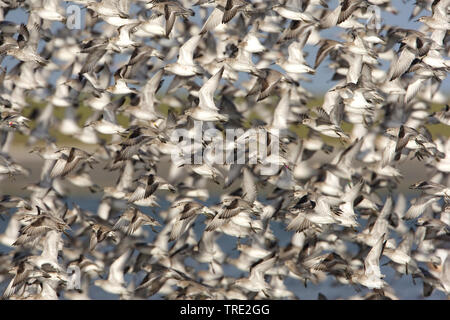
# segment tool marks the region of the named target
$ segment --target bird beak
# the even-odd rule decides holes
[[[156,57],[161,60],[165,60],[163,59],[165,58],[163,54],[157,51],[155,54],[155,58]]]
[[[117,46],[116,45],[111,43],[110,45],[111,45],[112,50],[116,52],[117,53],[121,53],[121,49]]]

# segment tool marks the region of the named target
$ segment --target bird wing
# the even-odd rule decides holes
[[[56,162],[51,172],[51,178],[54,178],[62,175],[66,166],[68,162],[69,155],[71,151],[71,149],[65,149],[59,151],[60,155],[59,159]]]
[[[337,102],[331,110],[329,114],[330,119],[331,123],[337,126],[341,126],[340,125],[344,116],[345,105],[342,101]]]
[[[327,29],[336,26],[337,23],[338,25],[338,21],[342,11],[342,8],[339,4],[334,10],[329,12],[322,20],[321,18],[320,26],[325,29]]]
[[[302,22],[298,20],[292,20],[288,28],[284,30],[278,42],[282,42],[284,40],[289,40],[296,37],[298,35],[299,35],[303,28],[301,26]]]
[[[224,14],[223,10],[222,10],[218,7],[216,7],[211,13],[206,21],[203,26],[199,34],[204,34],[212,30],[216,27],[222,22]]]
[[[235,180],[240,174],[243,164],[238,164],[232,163],[230,166],[227,178],[226,179],[224,186],[224,189],[229,187]]]
[[[130,8],[129,1],[130,0],[114,0],[114,6],[118,9],[119,13],[125,16],[128,16],[129,12],[129,6]]]
[[[341,5],[341,11],[338,17],[337,24],[339,24],[343,22],[349,18],[353,12],[357,9],[361,2],[360,0],[344,0]]]
[[[221,227],[229,221],[225,219],[220,219],[218,215],[221,213],[219,213],[208,223],[205,229],[205,231],[209,232]]]
[[[214,102],[214,94],[218,87],[224,71],[223,65],[218,72],[213,76],[205,82],[199,91],[199,107],[203,109],[209,110],[219,111]]]
[[[146,186],[139,184],[137,188],[135,190],[131,195],[128,200],[130,202],[134,202],[145,198],[145,194]]]
[[[418,199],[417,199],[415,203],[409,208],[405,214],[404,219],[408,220],[417,218],[434,202],[438,201],[441,197],[431,196],[422,196]]]
[[[98,241],[97,240],[97,236],[96,232],[92,231],[91,232],[89,246],[89,250],[92,251],[96,246]]]
[[[314,68],[317,69],[317,68],[320,64],[326,57],[331,50],[334,49],[337,44],[339,44],[339,42],[332,40],[324,40],[323,43],[319,49],[318,49],[316,57],[315,62]]]
[[[270,257],[262,259],[263,260],[258,261],[251,267],[249,280],[265,281],[264,276],[267,271],[274,266],[277,258],[273,253]]]
[[[408,85],[404,99],[404,103],[407,104],[408,104],[410,100],[416,96],[422,86],[422,83],[427,79],[423,78],[418,78]]]
[[[158,91],[162,84],[162,78],[164,74],[164,69],[160,69],[160,70],[156,72],[150,80],[148,80],[143,89],[142,96],[142,104],[146,109],[152,111],[150,112],[155,112],[154,105],[156,92]]]
[[[21,24],[19,28],[19,35],[17,39],[17,43],[18,43],[20,49],[23,49],[29,40],[30,35],[27,28],[24,24]]]
[[[331,124],[331,121],[330,116],[323,108],[319,107],[318,107],[314,109],[314,111],[317,115],[317,119],[316,120],[319,125],[322,124],[327,124],[327,125]]]
[[[234,4],[234,0],[227,0],[224,13],[223,16],[222,23],[226,23],[230,21],[236,14],[239,8],[239,6]]]
[[[109,273],[108,278],[109,281],[113,283],[119,284],[123,284],[125,283],[124,278],[124,269],[127,261],[132,251],[131,249],[128,249],[111,264]]]
[[[349,202],[353,204],[354,201],[358,196],[361,191],[364,182],[362,179],[356,183],[349,191],[345,193],[342,199],[342,201],[347,202]]]
[[[116,124],[117,122],[116,116],[115,113],[115,106],[113,103],[109,103],[108,105],[103,108],[103,119],[106,121]]]
[[[167,12],[166,17],[165,34],[167,38],[170,34],[176,19],[176,15],[174,12],[170,13],[168,13],[168,6],[166,5],[163,7],[165,8],[165,12]]]
[[[289,231],[295,230],[297,232],[301,232],[314,226],[314,224],[308,219],[306,217],[304,213],[300,213],[287,225],[286,230]]]
[[[383,239],[385,238],[385,234],[383,234],[369,252],[365,260],[364,261],[365,273],[367,274],[371,274],[378,277],[381,277],[381,272],[379,262],[383,249],[386,243],[387,242]]]
[[[113,227],[113,230],[121,230],[123,231],[130,225],[131,221],[129,214],[126,214],[124,213],[115,224]]]
[[[393,62],[391,69],[391,75],[390,80],[393,80],[397,78],[406,72],[409,68],[416,57],[414,53],[405,45],[400,53],[400,54],[395,62]]]
[[[285,90],[287,91],[284,91],[278,104],[275,110],[274,109],[274,114],[272,122],[272,127],[278,129],[287,129],[287,120],[289,116],[289,105],[290,107],[289,101],[290,103],[289,91]]]
[[[157,189],[159,185],[159,182],[155,182],[151,184],[148,184],[145,190],[144,198],[147,198],[154,193]]]
[[[450,0],[442,0],[438,1],[433,1],[432,6],[432,11],[433,15],[432,16],[439,20],[446,21],[448,20],[448,8],[450,4]]]
[[[402,241],[399,244],[397,249],[404,253],[408,254],[409,255],[411,251],[411,249],[413,245],[414,238],[414,234],[412,230],[409,230],[403,237]]]
[[[383,207],[383,208],[378,217],[378,219],[385,219],[392,211],[393,206],[393,202],[392,197],[388,196]]]
[[[201,38],[201,35],[198,35],[191,37],[188,41],[181,46],[179,50],[179,54],[178,63],[184,65],[194,65],[193,57],[194,51],[198,44]]]
[[[288,46],[288,54],[289,56],[288,60],[291,61],[295,62],[304,63],[305,61],[302,53],[302,49],[299,42],[294,42]]]
[[[354,54],[351,59],[350,66],[347,73],[347,83],[350,83],[357,84],[359,79],[361,75],[361,71],[363,64],[363,56],[359,54]]]
[[[65,167],[64,168],[63,172],[61,174],[62,177],[66,176],[69,173],[75,168],[80,161],[80,158],[78,157],[74,157],[72,161],[68,161]]]
[[[259,101],[264,99],[269,96],[275,86],[280,82],[281,78],[276,72],[275,70],[270,70],[268,75],[267,77],[262,79],[261,82],[261,91],[259,95],[257,100]]]
[[[257,190],[255,182],[253,176],[251,172],[248,168],[244,168],[243,171],[242,189],[243,191],[243,199],[249,203],[250,204],[254,204],[252,203],[256,200],[257,194]]]
[[[138,227],[143,224],[147,225],[156,226],[161,226],[159,222],[155,219],[148,215],[140,211],[137,212],[137,217],[136,222],[134,225],[132,232],[133,233],[137,228]]]
[[[91,73],[94,69],[100,59],[103,57],[107,50],[106,49],[107,44],[103,44],[103,45],[98,46],[94,49],[96,50],[91,51],[85,60],[83,66],[80,71],[79,73],[81,74],[86,73]]]
[[[394,139],[388,138],[388,141],[384,149],[382,156],[382,165],[383,167],[390,164],[394,159],[395,158],[397,141]]]
[[[393,206],[391,197],[388,197],[382,210],[376,220],[370,232],[371,235],[381,235],[387,232],[388,226],[387,216],[392,212],[392,208]]]
[[[22,233],[27,235],[28,236],[33,238],[38,237],[44,235],[49,231],[53,230],[50,226],[44,225],[35,225],[35,223],[31,223],[33,224],[27,226],[22,229]]]
[[[338,255],[333,253],[328,253],[310,258],[308,257],[303,263],[304,266],[309,269],[313,269],[319,271],[326,271],[328,270],[338,263],[345,264],[346,264],[344,260]]]

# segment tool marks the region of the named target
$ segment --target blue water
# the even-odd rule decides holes
[[[315,284],[308,282],[306,289],[302,281],[292,278],[285,278],[284,282],[288,289],[292,291],[299,299],[317,299],[319,292],[323,294],[330,299],[348,298],[358,294],[363,295],[369,291],[365,289],[358,293],[353,287],[337,284],[333,277],[327,277],[327,279],[319,284]],[[401,299],[423,299],[422,292],[423,287],[421,279],[415,279],[416,284],[413,283],[411,276],[404,276],[396,279],[394,270],[387,266],[381,266],[382,273],[386,275],[385,281],[395,290],[395,294]],[[271,223],[271,227],[277,239],[280,247],[286,246],[290,241],[292,237],[292,232],[287,232],[283,224],[275,221]],[[235,249],[236,243],[236,238],[227,235],[223,235],[219,238],[218,243],[225,253],[229,254],[232,258],[236,258],[240,253]],[[74,201],[83,209],[95,212],[101,200],[97,199],[77,198],[67,202],[70,207]],[[90,297],[94,299],[118,299],[119,296],[105,292],[101,288],[91,285],[89,291]],[[236,277],[245,276],[249,274],[230,265],[224,265],[224,269],[225,275]],[[205,227],[204,220],[204,216],[198,218],[194,226],[194,230],[198,241]],[[185,263],[190,266],[194,267],[198,270],[207,268],[206,264],[200,264],[190,257],[186,257]],[[143,271],[134,276],[127,274],[124,279],[129,282],[134,280],[138,283],[145,275]],[[440,291],[434,290],[432,295],[425,299],[446,299],[445,294]],[[6,219],[0,221],[0,233],[4,232],[10,217],[6,217]],[[156,210],[166,210],[168,205],[167,201],[160,201],[161,208]],[[10,252],[11,248],[0,245],[0,253]],[[152,214],[152,210],[148,208],[142,208],[144,212],[148,213],[160,220],[157,214]],[[4,290],[10,279],[0,284],[0,293]],[[150,231],[150,235],[147,241],[152,242],[156,234]],[[380,262],[382,265],[390,260],[383,256]],[[162,299],[157,294],[150,299]]]

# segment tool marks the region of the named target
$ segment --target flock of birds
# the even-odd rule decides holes
[[[39,181],[29,181],[22,196],[2,192],[0,218],[9,220],[0,242],[9,249],[0,254],[0,282],[4,283],[3,299],[89,299],[92,285],[125,299],[153,298],[180,299],[295,299],[299,297],[286,286],[286,278],[295,279],[300,287],[319,283],[331,277],[336,284],[355,288],[353,299],[397,299],[398,292],[386,281],[380,259],[397,274],[423,286],[423,297],[430,296],[435,289],[450,295],[450,140],[448,135],[431,134],[427,128],[439,124],[449,133],[450,108],[431,109],[449,69],[450,0],[417,0],[410,18],[417,20],[418,30],[388,25],[379,19],[380,12],[397,13],[390,0],[343,0],[334,7],[325,0],[268,1],[264,0],[136,0],[72,0],[84,9],[81,29],[67,28],[69,18],[61,0],[0,0],[0,60],[19,62],[0,71],[0,176],[3,181],[31,173],[10,155],[19,134],[27,138],[28,157],[43,160]],[[268,141],[278,139],[281,153],[259,158],[255,163],[176,163],[171,156],[178,147],[171,135],[182,128],[195,140],[194,121],[201,121],[203,129],[240,130],[246,143],[256,143],[245,134],[257,127]],[[302,85],[326,62],[335,84],[319,103]],[[410,185],[410,191],[400,190],[402,164],[418,161],[425,165],[427,178]],[[102,199],[96,213],[83,208],[82,203],[74,203],[66,188],[69,183]],[[103,187],[92,178],[95,169],[105,175],[119,174],[117,182]],[[9,11],[21,8],[29,17],[25,25],[4,19]],[[215,138],[202,135],[191,154],[204,152]],[[281,243],[273,231],[278,224],[291,236],[287,244]],[[305,48],[317,48],[314,65],[307,65]],[[274,175],[261,174],[266,165],[277,165]],[[232,253],[222,249],[221,240],[233,243]],[[337,38],[325,38],[322,31],[335,29]],[[75,141],[64,147],[64,135]],[[258,157],[246,148],[245,157]],[[303,136],[297,133],[299,128],[307,129]]]

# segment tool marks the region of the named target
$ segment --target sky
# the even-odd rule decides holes
[[[415,21],[418,17],[431,14],[427,11],[422,11],[420,15],[411,21],[408,19],[414,7],[414,0],[392,0],[392,4],[398,11],[397,15],[392,14],[382,10],[381,11],[382,24],[394,25],[403,28],[417,29],[423,24]],[[307,76],[312,81],[308,82],[302,81],[301,85],[309,91],[317,95],[321,95],[337,83],[330,80],[334,72],[328,66],[327,59],[317,68],[315,75]],[[8,12],[4,20],[9,20],[18,23],[26,23],[28,15],[23,9],[19,8]],[[305,59],[310,66],[313,66],[318,48],[318,46],[305,45],[304,51]],[[338,27],[333,28],[321,31],[321,37],[329,39],[339,39],[338,35],[346,31],[345,29]],[[450,94],[450,80],[448,77],[442,82],[441,91],[446,94]],[[9,57],[3,61],[2,66],[6,66],[9,69],[18,62],[13,58]],[[202,21],[199,16],[197,8],[195,10],[197,15],[192,18],[194,22],[201,26]],[[332,0],[328,2],[329,8],[334,9],[338,4],[339,0]],[[389,61],[382,61],[382,69],[387,70],[389,66]],[[52,27],[53,29],[62,27],[62,23],[55,22]],[[81,9],[82,21],[82,27],[84,24],[84,15],[85,9]],[[62,5],[65,7],[74,3],[62,1]],[[245,76],[241,74],[239,81],[247,80]],[[119,56],[118,59],[126,59],[127,55]],[[55,79],[58,75],[54,75]],[[130,9],[133,11],[133,7]]]

